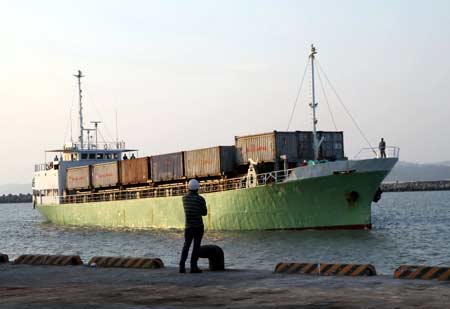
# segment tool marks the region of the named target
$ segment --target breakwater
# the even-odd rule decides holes
[[[437,191],[450,190],[450,180],[442,180],[438,181],[421,181],[399,182],[387,182],[381,184],[381,190],[385,192],[396,192],[419,191]]]
[[[6,195],[4,194],[0,196],[0,203],[31,203],[32,201],[32,195],[30,194],[10,194]]]

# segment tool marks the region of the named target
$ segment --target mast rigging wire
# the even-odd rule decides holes
[[[112,136],[105,121],[104,120],[101,113],[100,114],[99,109],[95,103],[95,102],[92,98],[91,93],[90,95],[89,91],[85,91],[86,94],[87,92],[87,95],[90,101],[94,107],[95,111],[97,114],[100,120],[103,124],[103,128],[104,127],[108,138],[112,141]],[[106,142],[105,139],[104,142]]]
[[[331,83],[327,75],[323,69],[322,68],[318,61],[316,61],[316,63],[319,69],[323,74],[329,85],[333,91],[341,105],[342,105],[344,109],[354,124],[363,138],[371,149],[376,155],[376,152],[365,135],[360,127],[345,105],[337,92]]]
[[[338,131],[334,116],[331,109],[324,87],[321,77],[320,72],[320,70],[317,70],[317,75],[319,79],[320,84],[323,95],[324,95],[325,101],[327,105],[328,110],[330,114],[331,118],[332,121],[336,132],[337,131]]]
[[[310,59],[308,58],[303,74],[298,91],[296,97],[292,111],[288,122],[287,131],[289,130],[291,124],[296,108],[298,102],[302,87],[304,82]]]
[[[67,128],[70,124],[70,134],[71,142],[73,142],[73,132],[72,128],[73,124],[72,114],[74,99],[75,101],[76,89],[76,84],[74,85],[72,99],[69,112],[69,120],[66,125],[64,133],[64,143],[65,145],[67,134],[68,128]]]

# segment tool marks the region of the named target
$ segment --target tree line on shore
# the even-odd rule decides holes
[[[30,194],[10,194],[6,195],[4,194],[0,196],[0,203],[31,203],[32,201],[32,195]]]

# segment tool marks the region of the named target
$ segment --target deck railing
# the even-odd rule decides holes
[[[68,150],[82,150],[80,149],[89,150],[120,150],[125,149],[125,142],[121,141],[117,142],[99,142],[96,144],[92,142],[80,144],[81,143],[74,143],[65,147]]]
[[[355,155],[354,159],[363,159],[380,158],[381,156],[380,150],[377,148],[363,148]],[[386,157],[389,158],[399,158],[400,148],[395,146],[389,146],[385,148]]]
[[[186,184],[179,184],[177,185],[173,185],[161,186],[153,188],[139,188],[116,191],[114,190],[96,193],[81,193],[59,197],[59,204],[97,202],[149,198],[166,197],[177,196],[181,196],[187,193],[188,189]],[[248,188],[247,176],[242,177],[208,182],[201,182],[199,190],[199,193],[208,193],[233,190]],[[256,180],[258,186],[263,185],[283,182],[291,172],[292,168],[288,170],[276,171],[273,172],[258,174]]]
[[[35,172],[45,171],[53,169],[53,162],[49,162],[47,163],[35,164]]]

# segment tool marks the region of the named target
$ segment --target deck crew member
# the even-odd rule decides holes
[[[386,154],[385,151],[386,145],[384,139],[385,138],[381,138],[381,140],[379,144],[380,156],[380,158],[386,158]]]
[[[192,241],[194,242],[190,263],[190,273],[198,273],[203,272],[198,268],[197,264],[199,257],[201,242],[204,232],[204,227],[202,217],[207,215],[206,203],[203,197],[198,194],[199,182],[195,179],[191,179],[188,184],[189,193],[182,197],[185,216],[185,232],[184,230],[185,239],[180,261],[179,268],[180,273],[186,273],[185,264]]]

